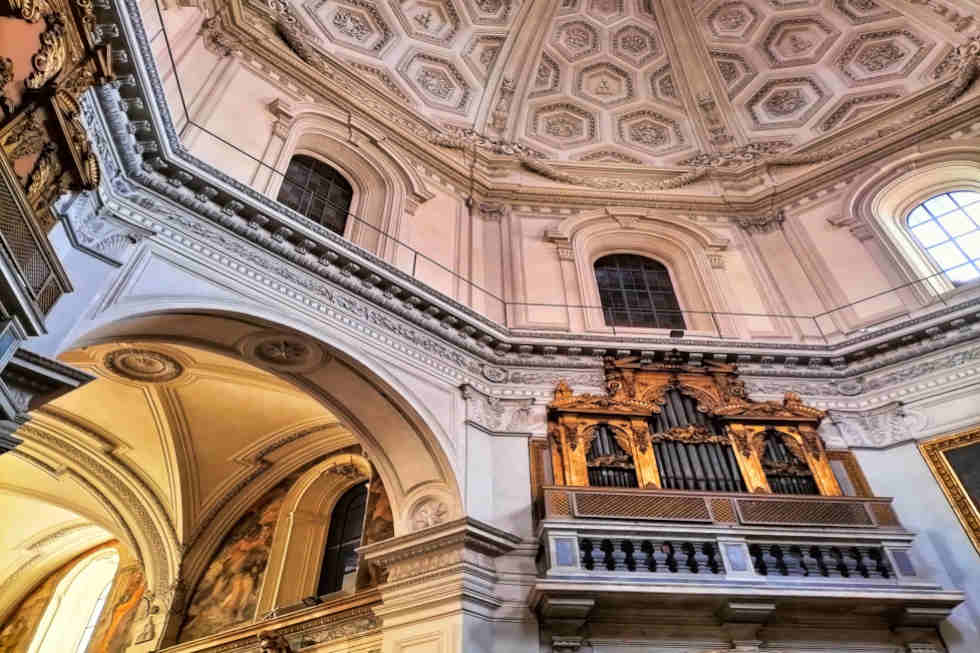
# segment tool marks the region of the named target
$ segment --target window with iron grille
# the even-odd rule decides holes
[[[339,234],[344,234],[353,194],[352,186],[340,173],[328,164],[309,156],[297,155],[291,160],[277,198],[280,202],[331,230]]]
[[[616,254],[603,257],[595,262],[594,268],[606,325],[610,326],[673,329],[685,329],[685,322],[668,271],[662,263],[640,256],[628,254]]]

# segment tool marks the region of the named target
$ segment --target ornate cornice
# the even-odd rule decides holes
[[[90,132],[95,132],[101,160],[107,171],[99,194],[103,201],[139,207],[121,218],[148,234],[167,225],[255,266],[260,274],[283,280],[312,299],[353,314],[467,373],[480,388],[497,384],[551,386],[562,378],[593,388],[600,384],[599,359],[619,350],[641,356],[672,346],[687,350],[684,355],[736,361],[745,366],[777,360],[776,368],[763,370],[762,375],[822,379],[847,379],[857,367],[864,371],[922,353],[926,347],[936,348],[977,337],[968,327],[980,299],[973,299],[833,345],[728,341],[706,338],[619,338],[610,336],[518,331],[505,328],[426,287],[394,267],[360,251],[332,233],[313,224],[186,153],[178,141],[165,109],[158,116],[165,139],[158,158],[141,159],[146,135],[157,128],[156,118],[134,134],[127,113],[149,106],[165,108],[162,87],[153,66],[142,68],[151,94],[142,96],[134,76],[123,74],[117,84],[99,90],[100,103],[111,132],[108,136],[99,113],[90,103],[83,109]],[[138,50],[127,59],[134,73],[138,62],[151,60],[148,46],[137,28],[133,33]],[[859,361],[860,351],[878,352],[883,345],[892,352],[886,363],[879,353]],[[926,327],[952,333],[944,343],[924,332]],[[132,0],[123,0],[119,6],[130,16],[136,8]],[[153,208],[154,218],[140,213]],[[284,226],[292,235],[282,237]]]

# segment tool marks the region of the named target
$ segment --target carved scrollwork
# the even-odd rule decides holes
[[[64,17],[59,13],[52,13],[44,16],[47,26],[45,31],[40,34],[41,47],[32,57],[33,72],[29,74],[25,82],[27,88],[35,90],[40,89],[58,74],[64,66],[67,58],[66,26]]]
[[[259,633],[257,637],[260,651],[262,653],[294,653],[288,642],[281,634],[270,631],[264,631]]]
[[[10,58],[4,57],[0,57],[0,108],[3,112],[4,116],[8,116],[12,113],[14,108],[10,100],[6,96],[4,92],[5,87],[13,80],[14,72],[13,62]]]
[[[3,140],[3,149],[11,160],[15,160],[40,153],[48,139],[44,129],[40,111],[35,110],[27,113],[14,124],[12,129]]]
[[[81,120],[81,111],[80,106],[76,99],[67,91],[60,90],[55,94],[53,102],[56,110],[59,113],[67,141],[81,178],[81,184],[84,188],[93,189],[98,186],[101,174],[98,160]]]
[[[48,3],[44,0],[7,0],[10,10],[24,20],[33,23],[37,22],[50,11]]]
[[[664,432],[651,434],[651,439],[655,441],[666,440],[670,440],[693,443],[712,443],[729,444],[729,438],[713,433],[705,425],[688,425],[688,426],[672,428]]]
[[[47,205],[49,199],[52,199],[67,189],[70,184],[70,180],[64,172],[55,146],[51,143],[47,143],[43,146],[41,154],[27,180],[25,190],[28,201],[35,210],[42,208]]]

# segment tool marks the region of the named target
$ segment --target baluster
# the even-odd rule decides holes
[[[882,578],[889,578],[891,574],[887,564],[885,555],[883,549],[877,548],[873,548],[868,550],[868,557],[875,562],[875,571],[880,574]]]
[[[694,554],[699,570],[707,568],[708,563],[708,559],[703,550],[703,544],[702,547],[694,547]]]
[[[620,547],[625,554],[625,566],[630,572],[636,571],[636,561],[634,557],[634,546],[631,540],[622,540]]]
[[[790,546],[789,552],[800,569],[801,575],[805,576],[809,576],[809,567],[807,563],[805,555],[800,546],[796,545]]]
[[[692,573],[698,573],[699,568],[695,553],[695,548],[691,542],[684,542],[681,547],[682,552],[685,554],[686,558],[685,564]]]
[[[644,540],[641,544],[641,550],[646,556],[645,564],[648,570],[652,572],[657,572],[657,561],[654,552],[654,548],[651,542]]]
[[[850,552],[851,556],[856,562],[856,569],[861,576],[865,578],[870,578],[870,573],[864,562],[864,556],[862,550],[855,546],[851,548]]]
[[[702,547],[703,552],[706,557],[708,569],[714,574],[718,574],[720,571],[720,567],[717,555],[717,551],[712,543],[704,543]]]
[[[835,569],[839,572],[842,577],[850,577],[850,571],[844,560],[844,556],[840,550],[836,547],[830,547],[830,553],[832,557],[836,562]]]
[[[614,556],[614,552],[615,548],[612,542],[608,539],[604,539],[601,544],[600,549],[604,554],[603,562],[607,569],[611,571],[615,570],[616,564]]]
[[[788,575],[788,570],[784,560],[784,555],[782,549],[777,545],[772,545],[770,548],[770,553],[775,562],[775,566],[779,573],[784,576]]]
[[[587,538],[580,541],[580,548],[583,553],[582,562],[583,566],[588,570],[593,570],[595,565],[595,561],[592,554],[593,550],[593,542]]]
[[[822,576],[827,577],[831,574],[824,558],[823,551],[817,546],[815,545],[810,548],[810,556],[815,560],[819,571]]]
[[[749,552],[753,559],[756,571],[761,575],[768,575],[768,569],[765,562],[763,551],[759,544],[753,544],[749,546]]]
[[[677,561],[675,557],[675,549],[670,541],[662,543],[661,550],[665,556],[664,563],[669,571],[676,573],[677,571]]]

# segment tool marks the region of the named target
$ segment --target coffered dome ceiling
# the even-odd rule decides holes
[[[308,27],[317,47],[341,60],[398,100],[443,124],[471,127],[497,138],[521,143],[551,159],[662,165],[692,165],[702,153],[730,150],[753,143],[776,152],[804,145],[912,96],[937,81],[958,34],[973,29],[971,0],[924,2],[909,0],[519,0],[304,0],[293,10]]]

